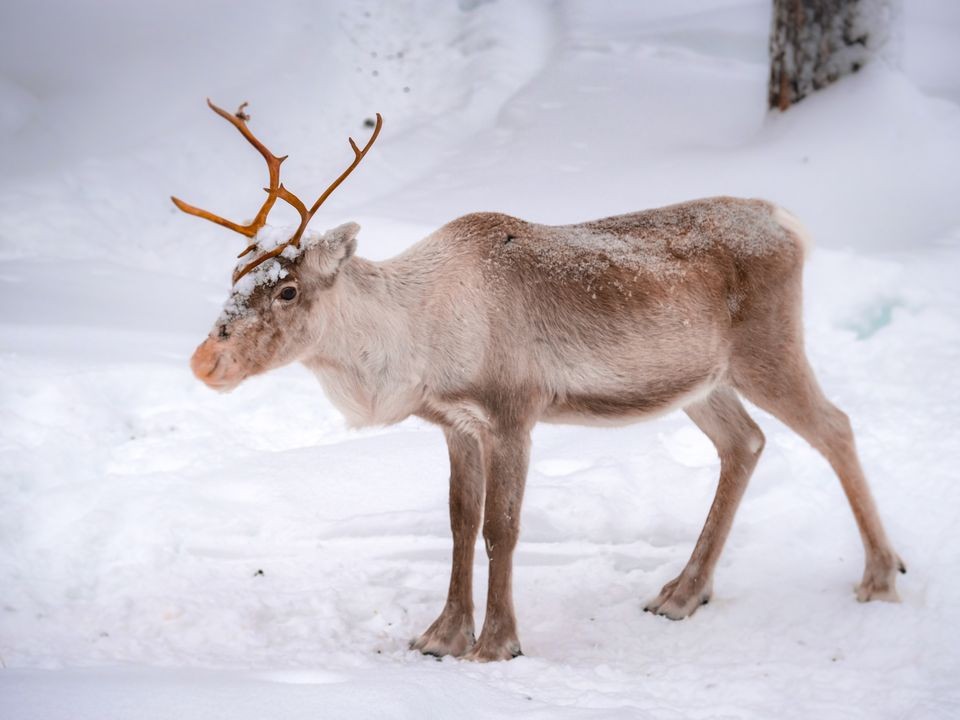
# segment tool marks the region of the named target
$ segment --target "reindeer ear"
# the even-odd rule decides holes
[[[306,265],[320,274],[329,275],[336,273],[340,266],[354,254],[356,247],[356,237],[360,229],[358,224],[349,222],[327,231],[315,245],[311,245],[305,252],[304,259]]]
[[[347,222],[327,232],[325,238],[330,249],[338,261],[338,265],[351,257],[355,253],[357,241],[356,237],[360,230],[360,226],[354,222]]]

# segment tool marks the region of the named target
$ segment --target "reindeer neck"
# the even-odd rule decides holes
[[[318,375],[330,399],[344,414],[353,426],[398,422],[415,411],[422,400],[422,363],[415,312],[421,304],[422,286],[409,277],[410,268],[393,262],[378,263],[354,256],[345,264],[333,289],[335,306],[311,354],[302,362]]]

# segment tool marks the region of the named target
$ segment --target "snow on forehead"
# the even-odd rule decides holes
[[[277,226],[265,225],[258,232],[254,239],[256,246],[256,253],[261,254],[272,250],[291,239],[297,230],[297,226]],[[306,230],[301,237],[300,247],[288,246],[281,255],[291,259],[295,258],[301,250],[317,245],[326,237],[326,233],[321,233],[316,231]],[[239,268],[250,261],[250,256],[245,256],[243,260],[237,263]]]
[[[264,262],[236,281],[221,314],[221,319],[231,319],[249,313],[248,300],[258,286],[273,286],[289,274],[277,259],[272,258]],[[296,231],[296,226],[264,226],[255,237],[256,248],[237,260],[236,270],[241,269],[254,259],[288,241]],[[305,250],[321,243],[325,237],[324,233],[305,231],[301,239],[300,247],[288,246],[279,255],[289,260],[294,260]]]

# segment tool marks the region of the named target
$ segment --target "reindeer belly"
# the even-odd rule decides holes
[[[635,384],[618,387],[576,388],[553,394],[540,418],[543,422],[563,424],[616,425],[627,424],[668,412],[686,406],[708,395],[722,374],[721,369],[717,368],[699,374],[658,379],[647,383],[639,381]]]
[[[603,337],[569,339],[556,337],[538,352],[544,393],[549,400],[542,414],[542,420],[548,422],[586,424],[625,424],[687,405],[707,395],[724,375],[727,365],[728,345],[718,327],[701,316],[699,322],[684,324],[684,320],[672,321],[665,328],[662,322],[633,322],[604,331]]]

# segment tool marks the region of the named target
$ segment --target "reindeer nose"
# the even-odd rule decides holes
[[[227,351],[211,338],[209,338],[198,346],[193,355],[190,362],[191,369],[196,377],[210,387],[222,391],[230,390],[238,384],[237,373],[230,370],[236,370],[236,363],[232,362]]]
[[[191,369],[196,377],[201,381],[208,382],[215,374],[221,362],[222,355],[213,345],[208,339],[198,346],[193,355],[190,362]]]

